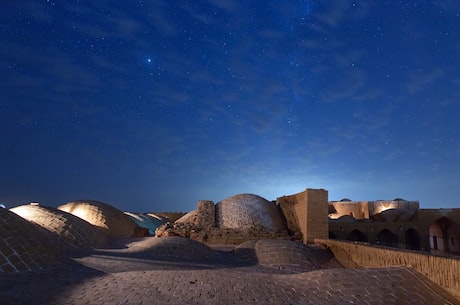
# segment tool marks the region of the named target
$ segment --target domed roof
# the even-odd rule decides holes
[[[72,214],[83,219],[92,224],[103,229],[110,237],[119,238],[133,237],[137,224],[121,211],[108,204],[99,201],[91,200],[78,200],[59,206],[58,209]]]
[[[216,215],[218,227],[223,228],[243,229],[256,228],[260,228],[269,231],[281,231],[285,230],[285,221],[279,208],[276,204],[256,195],[250,194],[241,194],[230,197],[219,202],[216,206]]]
[[[402,209],[389,209],[377,214],[372,216],[372,219],[376,221],[389,222],[397,222],[395,221],[403,222],[407,222],[412,221],[415,214],[416,210]]]
[[[47,265],[55,263],[59,261],[59,245],[56,244],[56,241],[49,232],[6,209],[0,207],[0,272],[7,272],[28,271],[40,269]]]
[[[333,219],[333,221],[338,222],[344,222],[348,223],[357,222],[357,220],[352,216],[348,215],[345,215],[341,216],[339,218]]]
[[[258,240],[245,242],[236,247],[234,252],[238,257],[244,261],[261,264],[261,265],[294,271],[299,271],[304,272],[318,269],[333,260],[333,255],[326,250],[312,248],[307,246],[302,243],[288,240]]]
[[[169,260],[192,261],[201,260],[212,257],[215,253],[211,248],[204,244],[187,238],[175,236],[170,236],[168,237],[148,237],[127,245],[127,249],[124,249],[120,252],[126,252],[143,256],[143,257],[158,258]]]
[[[85,249],[102,247],[105,243],[104,237],[100,230],[86,221],[74,215],[54,208],[41,206],[36,204],[18,206],[9,210],[26,219],[27,220],[37,224],[46,229],[57,234],[65,243],[72,247]]]
[[[137,213],[128,212],[124,212],[125,216],[126,215],[132,219],[137,225],[141,227],[146,228],[149,230],[149,234],[154,235],[156,229],[167,221],[165,218],[160,217],[153,214]]]

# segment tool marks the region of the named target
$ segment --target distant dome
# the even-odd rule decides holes
[[[58,209],[72,214],[83,219],[92,224],[103,229],[110,237],[119,238],[133,237],[137,224],[121,211],[105,203],[92,200],[78,200],[59,206]]]
[[[139,226],[148,229],[150,235],[155,235],[155,231],[158,227],[167,222],[168,221],[164,218],[160,217],[153,214],[137,213],[128,212],[124,212],[124,214],[128,216]]]
[[[345,222],[349,223],[356,222],[358,221],[352,216],[348,215],[344,215],[336,219],[337,222]]]
[[[65,243],[72,247],[88,249],[102,247],[105,243],[103,235],[97,228],[86,221],[74,215],[54,208],[32,204],[19,206],[9,210],[13,212],[29,221],[33,222],[50,231],[57,234]]]
[[[219,202],[216,206],[217,225],[221,228],[243,229],[256,228],[261,228],[270,231],[281,231],[285,230],[285,223],[280,210],[275,204],[259,196],[251,194],[241,194],[230,197]]]
[[[40,269],[48,265],[55,263],[59,261],[59,255],[58,246],[50,233],[38,226],[28,221],[14,213],[6,209],[0,208],[0,272],[20,272]]]
[[[412,221],[416,210],[402,209],[389,209],[373,216],[372,215],[372,219],[376,221],[389,222],[394,222],[398,221],[401,222],[405,222]]]

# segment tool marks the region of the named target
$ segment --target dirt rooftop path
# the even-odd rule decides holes
[[[243,249],[232,249],[228,247],[213,249],[186,241],[173,239],[170,243],[158,245],[156,240],[143,240],[126,245],[117,249],[98,250],[91,253],[81,254],[58,266],[38,272],[6,274],[0,274],[0,304],[90,304],[94,305],[111,304],[293,304],[425,304],[429,305],[460,304],[411,269],[403,267],[379,269],[349,269],[337,268],[332,261],[327,262],[316,259],[310,261],[306,267],[295,264],[260,264],[265,258],[257,256],[251,244]],[[272,251],[270,257],[277,256]]]

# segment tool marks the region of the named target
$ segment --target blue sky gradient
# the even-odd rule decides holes
[[[255,193],[270,200],[309,188],[327,188],[330,200],[369,200],[402,198],[420,201],[422,208],[458,207],[460,168],[460,1],[299,1],[251,1],[223,0],[195,1],[51,1],[10,1],[0,4],[0,169],[0,202],[10,206],[36,201],[53,206],[75,199],[95,199],[132,211],[189,211],[199,199],[220,200],[238,193]]]

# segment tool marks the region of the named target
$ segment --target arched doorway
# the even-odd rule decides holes
[[[336,235],[332,232],[330,230],[329,232],[329,239],[337,239]]]
[[[416,250],[420,250],[421,249],[421,245],[419,233],[415,230],[415,229],[411,228],[405,231],[406,249]]]
[[[376,243],[384,246],[395,247],[399,246],[398,245],[398,239],[396,235],[389,230],[387,229],[383,229],[376,237]]]
[[[442,217],[432,224],[429,229],[430,243],[430,248],[435,251],[437,251],[449,253],[460,254],[460,225],[453,220],[447,217]]]
[[[356,229],[352,231],[347,235],[346,240],[353,241],[363,242],[367,242],[368,241],[365,235],[360,231]]]

